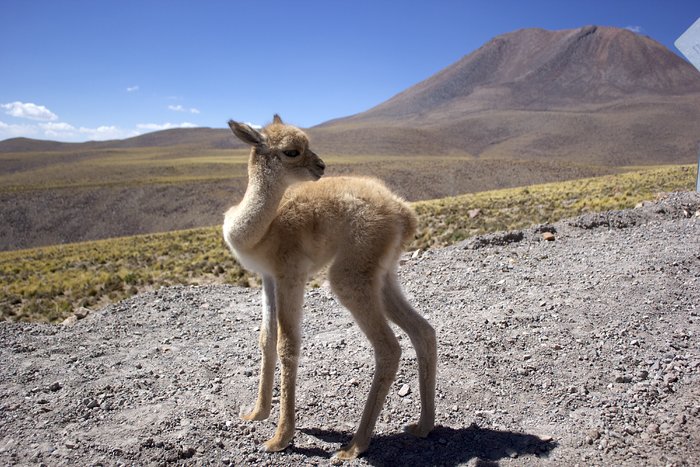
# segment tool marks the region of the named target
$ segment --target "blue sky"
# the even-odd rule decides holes
[[[220,1],[0,0],[0,139],[18,136],[66,141],[121,138],[169,127],[188,126],[224,127],[229,117],[264,125],[276,111],[287,121],[306,127],[366,110],[455,62],[495,36],[523,28],[568,29],[591,24],[631,28],[658,41],[677,53],[673,43],[700,15],[700,5],[697,1],[565,1],[458,1],[436,0],[390,2],[380,0],[326,1]]]

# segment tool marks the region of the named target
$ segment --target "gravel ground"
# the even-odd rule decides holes
[[[399,333],[404,351],[398,376],[380,418],[369,451],[348,465],[700,465],[700,194],[677,192],[633,210],[590,215],[521,231],[482,236],[449,248],[406,255],[399,273],[409,298],[437,329],[439,346],[437,428],[425,441],[400,433],[400,426],[417,418],[419,410],[416,359],[406,336]],[[269,421],[244,423],[237,418],[239,407],[255,402],[258,367],[259,291],[228,286],[170,287],[128,299],[62,326],[0,323],[0,459],[1,465],[128,465],[203,464],[328,465],[334,451],[351,437],[369,387],[374,362],[366,340],[326,287],[308,291],[297,397],[297,431],[293,444],[283,453],[261,454],[256,448],[273,434],[277,405]]]

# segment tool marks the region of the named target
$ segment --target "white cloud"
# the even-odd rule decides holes
[[[177,128],[194,128],[198,126],[193,123],[187,122],[183,122],[178,124],[174,124],[169,122],[161,124],[152,123],[138,124],[137,127],[140,130],[152,131],[156,131]]]
[[[44,106],[33,104],[35,103],[25,103],[17,101],[14,102],[0,105],[4,109],[6,114],[19,118],[25,118],[35,120],[51,121],[59,119],[57,118],[59,117]]]
[[[38,132],[38,128],[34,125],[26,125],[8,124],[0,120],[0,140],[9,138],[20,137],[30,137],[35,136]]]
[[[199,125],[189,122],[173,123],[169,122],[160,124],[154,123],[137,124],[135,128],[127,129],[112,125],[103,125],[95,127],[76,127],[66,122],[47,122],[23,124],[12,124],[0,121],[0,140],[17,137],[23,137],[54,140],[58,141],[75,142],[92,140],[96,141],[127,138],[140,135],[147,132],[178,128],[194,128]]]
[[[58,131],[74,131],[75,127],[67,123],[63,122],[51,122],[39,124],[40,127],[45,130]]]
[[[135,86],[130,86],[126,88],[126,91],[129,92],[129,93],[138,91],[141,88],[137,85],[133,85]]]
[[[643,29],[641,26],[637,25],[632,25],[630,26],[626,26],[625,29],[629,30],[635,33],[641,33]]]
[[[125,130],[115,126],[110,126],[105,125],[94,128],[79,127],[79,133],[84,137],[86,137],[90,140],[99,140],[120,139],[138,135],[140,133],[136,131]]]
[[[134,130],[128,130],[120,128],[116,126],[102,125],[94,128],[84,127],[77,128],[70,124],[65,122],[51,122],[35,124],[21,125],[8,124],[0,121],[0,140],[8,138],[19,137],[25,137],[63,141],[74,141],[121,139],[139,135],[141,132]]]
[[[199,114],[200,112],[198,109],[194,108],[190,108],[188,109],[179,104],[175,105],[169,105],[167,108],[170,110],[178,112],[187,112],[195,114]]]
[[[75,136],[75,127],[67,123],[63,122],[49,122],[47,123],[42,123],[38,125],[43,131],[44,136],[55,138],[70,138]]]

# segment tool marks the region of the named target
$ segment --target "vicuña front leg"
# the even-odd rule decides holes
[[[281,369],[280,388],[280,412],[278,424],[274,436],[263,445],[261,450],[269,452],[281,451],[287,447],[293,438],[295,429],[295,390],[301,338],[301,309],[303,298],[304,282],[286,286],[277,283],[278,325],[278,333],[277,352],[279,357]]]
[[[277,320],[275,290],[274,280],[270,277],[264,275],[263,280],[262,310],[263,314],[259,340],[261,351],[261,363],[260,376],[257,400],[255,406],[251,411],[246,413],[242,408],[240,416],[245,420],[263,420],[268,418],[271,410],[272,396],[277,355],[275,347],[277,340]]]

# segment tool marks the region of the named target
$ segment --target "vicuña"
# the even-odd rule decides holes
[[[302,306],[305,285],[311,274],[329,264],[328,280],[339,300],[351,313],[373,347],[376,367],[370,390],[358,428],[349,444],[336,453],[337,459],[353,459],[367,449],[377,419],[397,372],[401,351],[399,343],[389,324],[389,319],[407,333],[416,351],[418,363],[421,410],[418,422],[404,428],[418,437],[426,437],[433,428],[435,416],[436,340],[434,328],[407,302],[397,279],[397,264],[403,249],[414,237],[417,221],[413,210],[381,182],[373,178],[339,177],[322,178],[326,164],[310,149],[307,135],[296,127],[284,124],[277,114],[272,123],[259,131],[246,124],[229,120],[229,126],[237,137],[252,147],[248,165],[248,184],[242,202],[226,211],[223,232],[226,242],[242,266],[262,276],[262,323],[259,340],[262,356],[257,402],[251,412],[240,414],[244,420],[263,420],[270,415],[276,362],[279,357],[281,367],[279,420],[274,436],[260,448],[264,451],[273,452],[285,449],[293,439],[295,428],[295,388],[300,349]]]

